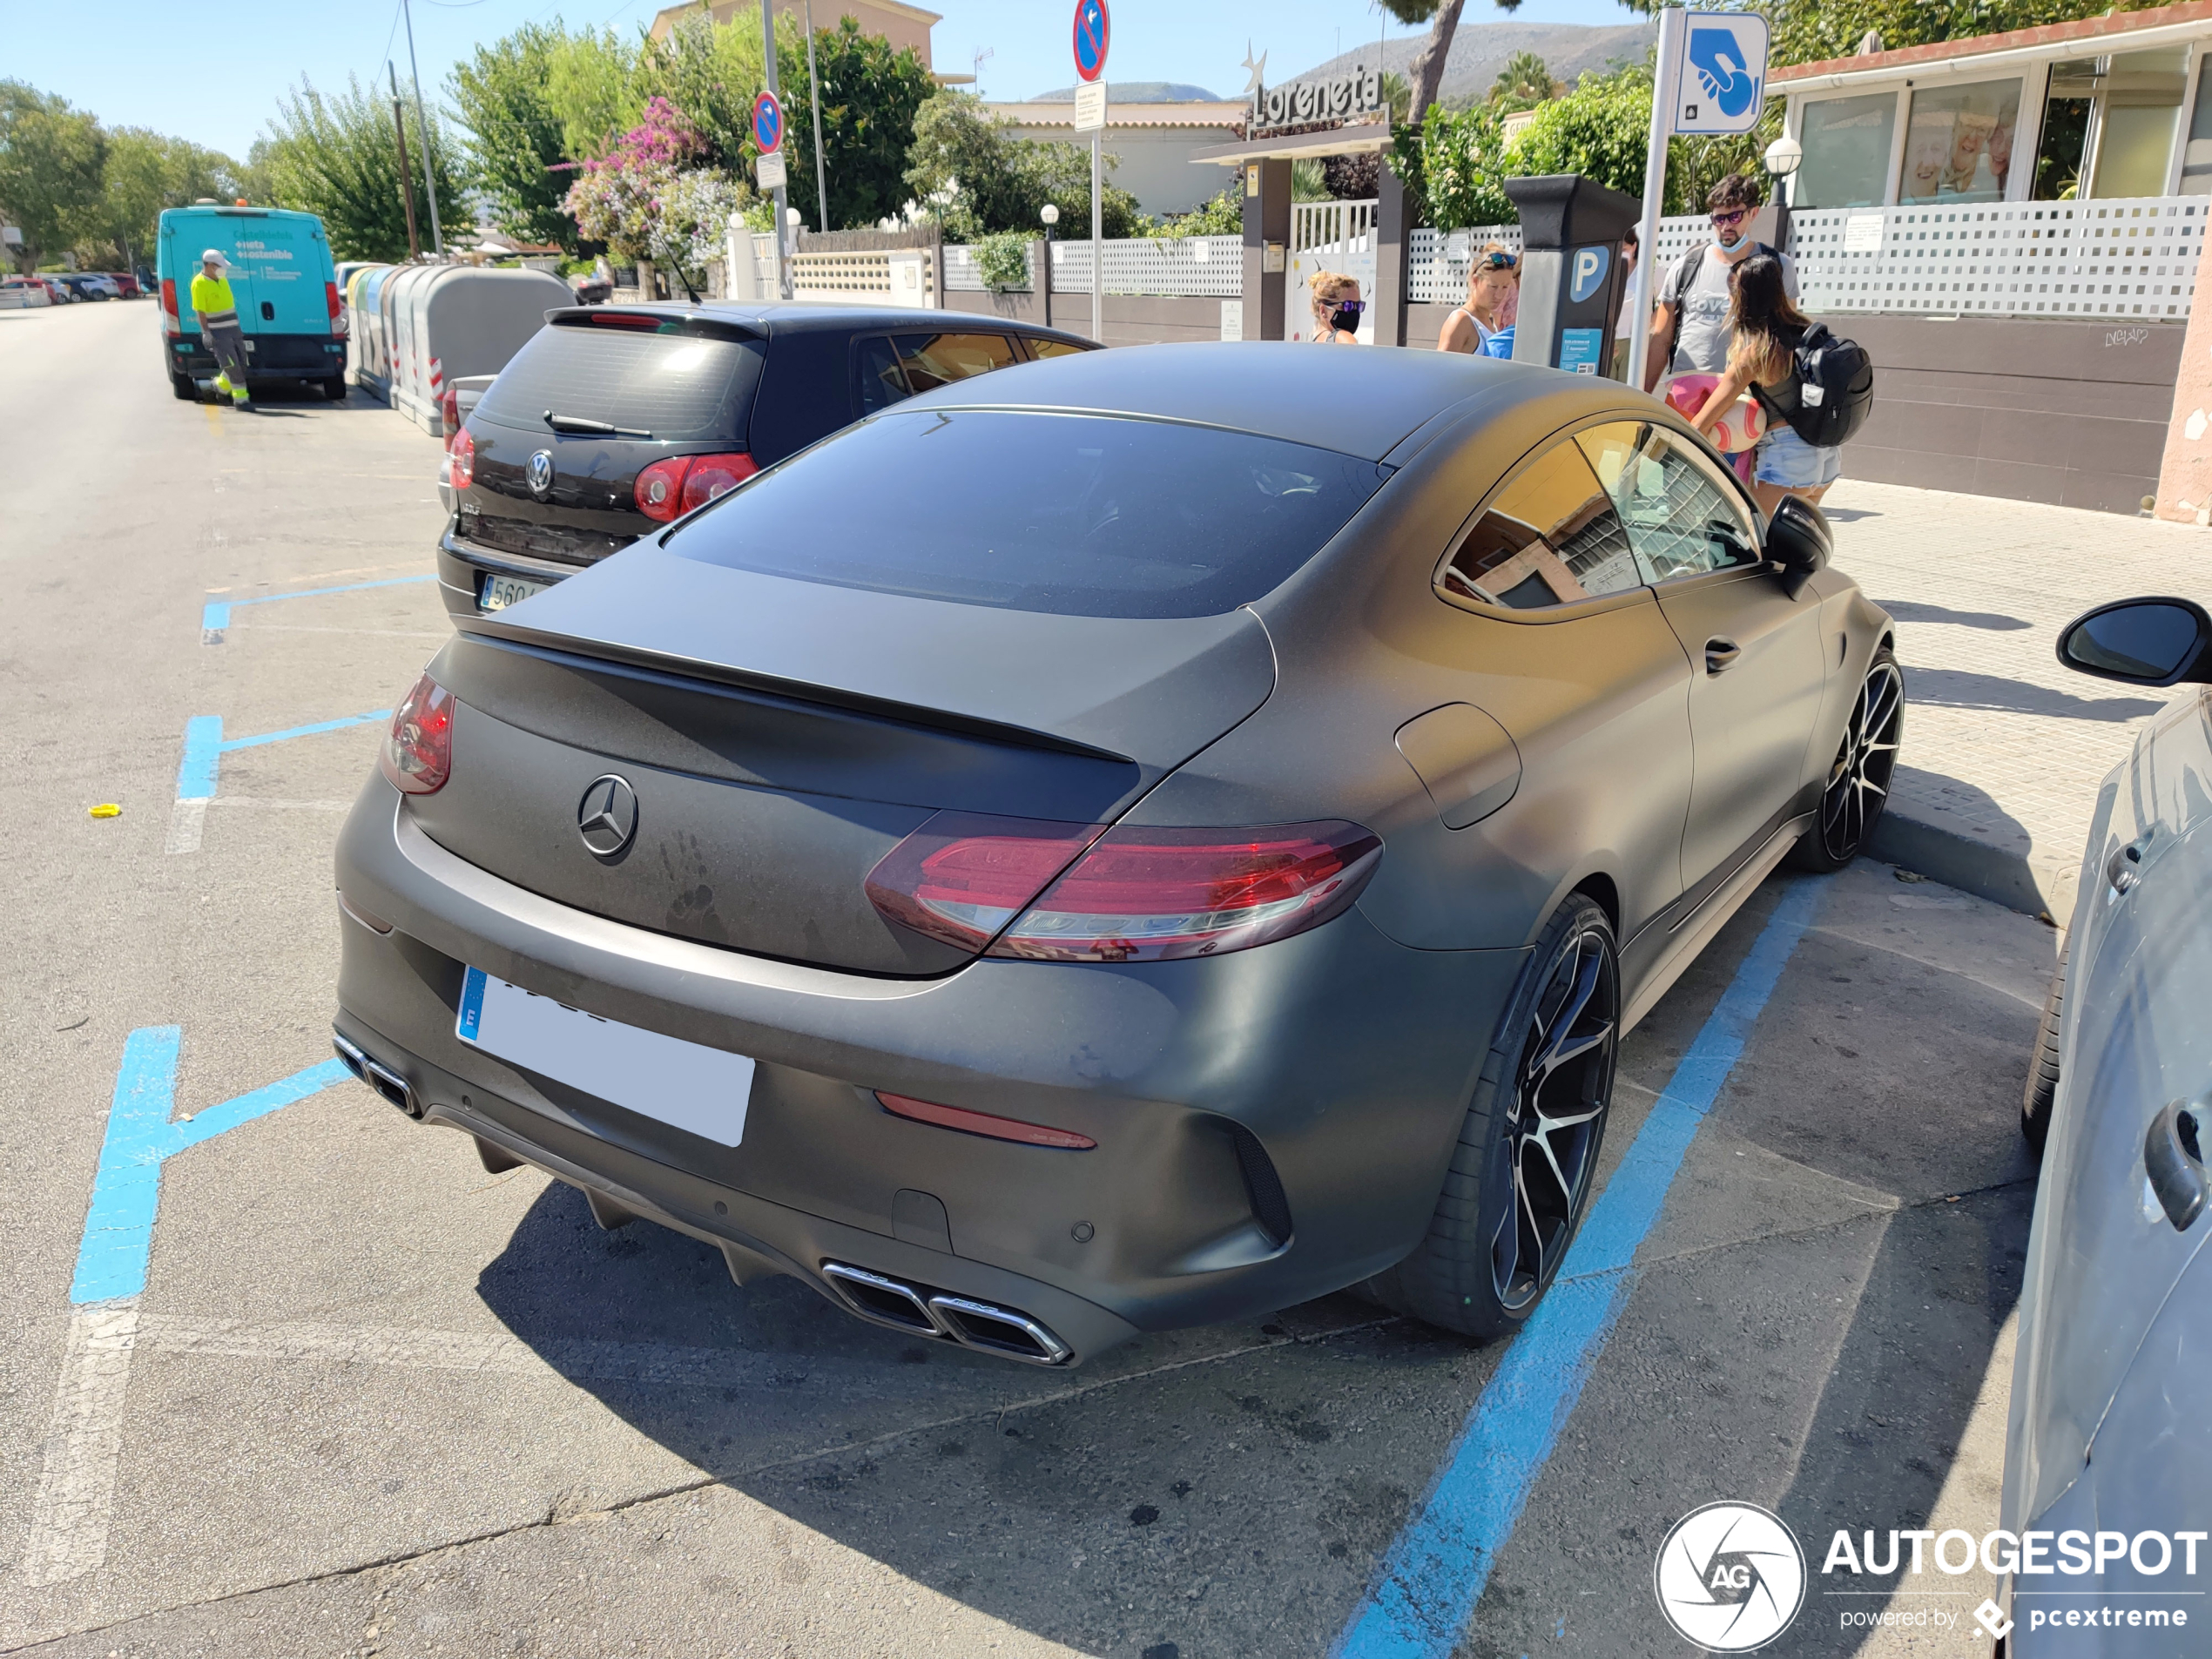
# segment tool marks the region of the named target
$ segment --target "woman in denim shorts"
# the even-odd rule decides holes
[[[1782,416],[1796,408],[1798,390],[1793,351],[1810,322],[1787,297],[1781,260],[1770,253],[1755,253],[1738,264],[1731,274],[1731,343],[1727,369],[1693,423],[1707,432],[1748,388],[1757,388],[1769,413],[1768,431],[1757,448],[1751,489],[1761,509],[1770,516],[1785,496],[1793,495],[1816,504],[1840,474],[1840,449],[1806,443]]]

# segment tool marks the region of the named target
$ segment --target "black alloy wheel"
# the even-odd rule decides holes
[[[1529,1317],[1558,1271],[1587,1209],[1609,1109],[1620,1038],[1620,975],[1615,933],[1603,910],[1579,892],[1552,914],[1507,1000],[1476,1086],[1426,1238],[1403,1262],[1360,1287],[1369,1298],[1399,1312],[1480,1340],[1510,1334]]]
[[[1838,752],[1823,787],[1817,819],[1793,847],[1792,862],[1799,867],[1830,873],[1843,868],[1865,852],[1886,802],[1900,745],[1905,698],[1902,675],[1893,653],[1886,647],[1878,650],[1858,692]]]
[[[1618,1045],[1619,1008],[1617,971],[1608,931],[1592,927],[1575,934],[1554,960],[1551,973],[1530,1018],[1511,1110],[1496,1148],[1493,1181],[1510,1188],[1511,1206],[1501,1206],[1490,1243],[1493,1289],[1502,1310],[1524,1317],[1555,1273],[1586,1204],[1608,1110]]]

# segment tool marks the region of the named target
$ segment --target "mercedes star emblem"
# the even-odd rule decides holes
[[[633,787],[619,775],[607,774],[594,779],[583,794],[577,812],[579,833],[586,848],[597,858],[611,860],[627,850],[635,837],[637,823],[637,801]]]
[[[527,462],[526,475],[528,485],[534,495],[543,497],[550,494],[554,482],[555,471],[552,454],[550,450],[541,449],[531,455]]]

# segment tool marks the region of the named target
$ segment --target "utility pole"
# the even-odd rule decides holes
[[[1103,131],[1093,130],[1091,139],[1091,237],[1092,340],[1103,345],[1103,316],[1102,145]]]
[[[419,69],[416,64],[411,23],[411,8],[406,0],[402,0],[409,48],[411,76],[425,169],[426,188],[436,257],[443,260],[442,240],[436,200],[433,153],[420,89]]]
[[[403,205],[406,217],[410,261],[419,258],[420,247],[415,206],[412,197],[412,182],[405,138],[401,103],[396,86],[395,68],[388,61],[392,96],[391,99]]]
[[[779,299],[789,302],[793,297],[793,280],[789,255],[786,249],[788,200],[787,185],[779,183],[773,190],[774,212],[772,229],[775,247]],[[773,0],[762,0],[765,91],[779,99]]]
[[[826,206],[826,161],[824,150],[819,86],[816,66],[815,32],[812,19],[811,0],[806,0],[805,18],[807,33],[807,49],[810,97],[814,145],[814,170],[817,175],[819,213],[818,230],[826,233],[831,230]]]

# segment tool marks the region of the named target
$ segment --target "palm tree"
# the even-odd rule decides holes
[[[1507,62],[1496,78],[1488,98],[1490,104],[1507,112],[1533,108],[1555,96],[1559,90],[1542,58],[1532,51],[1521,51]]]

